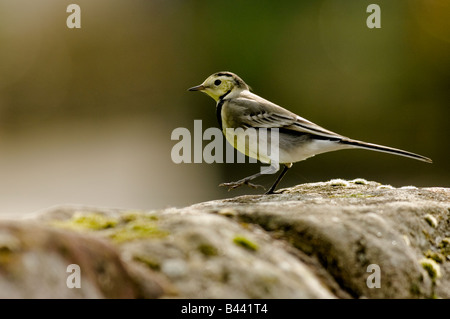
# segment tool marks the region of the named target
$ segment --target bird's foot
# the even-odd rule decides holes
[[[223,183],[219,184],[219,186],[224,187],[228,187],[228,191],[239,187],[243,185],[246,185],[252,188],[261,188],[265,189],[265,187],[264,186],[251,183],[248,180],[244,179],[242,180],[241,180],[234,182]]]

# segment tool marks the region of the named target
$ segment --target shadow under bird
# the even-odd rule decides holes
[[[350,149],[357,148],[389,153],[431,163],[432,159],[413,153],[398,149],[351,139],[323,128],[251,92],[249,86],[236,74],[229,72],[218,72],[208,77],[202,84],[188,89],[190,91],[200,91],[212,97],[216,102],[216,113],[220,127],[227,140],[239,151],[264,163],[272,164],[267,172],[263,171],[234,182],[219,184],[227,187],[231,190],[245,184],[252,187],[260,187],[249,182],[263,174],[274,173],[279,170],[279,165],[273,165],[273,159],[269,154],[260,151],[251,153],[245,143],[245,130],[252,128],[258,132],[262,129],[278,129],[278,144],[277,163],[285,164],[283,170],[266,194],[272,194],[279,183],[293,163],[304,160],[317,154],[344,149]],[[228,128],[234,129],[235,135],[227,134]],[[236,140],[244,140],[244,143],[237,143]]]

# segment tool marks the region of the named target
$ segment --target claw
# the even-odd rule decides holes
[[[244,184],[247,184],[249,187],[254,188],[263,188],[261,189],[265,190],[265,188],[263,185],[255,184],[254,184],[248,182]]]
[[[224,187],[228,187],[228,191],[239,187],[245,184],[252,188],[263,188],[265,191],[265,187],[261,185],[253,184],[248,181],[244,180],[239,180],[241,181],[233,182],[223,183],[219,184],[219,186]]]

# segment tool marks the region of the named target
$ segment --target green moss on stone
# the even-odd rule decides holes
[[[442,248],[450,248],[450,238],[447,237],[445,238],[441,241],[440,246]]]
[[[119,243],[137,239],[150,238],[160,238],[166,236],[167,232],[160,230],[157,223],[157,216],[140,212],[131,211],[123,214],[119,217],[113,217],[98,213],[77,213],[73,215],[71,219],[63,221],[55,221],[51,222],[51,225],[58,227],[79,231],[97,231],[107,237],[111,238],[114,242]]]
[[[125,222],[129,222],[134,221],[139,219],[143,219],[154,220],[154,221],[158,220],[158,218],[155,214],[142,212],[143,211],[126,211],[128,212],[124,212],[120,217],[121,221]]]
[[[445,256],[442,254],[438,252],[434,252],[434,251],[428,250],[425,254],[424,253],[425,257],[429,258],[439,263],[443,263],[445,260]]]
[[[92,212],[94,213],[75,213],[71,219],[63,221],[53,221],[52,225],[64,228],[67,228],[75,230],[97,230],[111,228],[115,227],[118,223],[118,219],[111,217],[107,216],[103,214]]]
[[[133,257],[133,259],[139,262],[141,262],[143,263],[150,268],[156,271],[159,271],[161,267],[160,263],[156,260],[148,256],[138,255],[137,255]]]
[[[168,233],[159,229],[156,222],[151,220],[141,219],[136,219],[122,226],[117,228],[109,237],[116,243],[122,243],[128,241],[139,239],[150,238],[161,238],[166,237]]]
[[[439,243],[440,252],[444,255],[450,255],[450,238],[446,237]]]
[[[345,180],[341,179],[333,179],[328,182],[329,184],[330,185],[335,187],[340,186],[347,187],[349,186],[349,182]]]
[[[424,258],[419,261],[423,268],[426,270],[433,282],[436,282],[437,279],[441,277],[441,273],[439,264],[435,261],[432,259],[428,258]]]
[[[218,255],[218,249],[214,246],[210,244],[203,243],[198,246],[198,250],[205,256],[209,257]]]
[[[436,218],[432,215],[430,214],[426,214],[424,218],[429,225],[434,228],[436,228],[438,226],[438,222]]]
[[[358,178],[351,181],[351,182],[356,184],[363,185],[367,185],[369,182],[367,180],[360,178]]]
[[[242,236],[238,236],[234,237],[233,241],[235,244],[244,248],[251,251],[257,251],[259,248],[257,244]]]

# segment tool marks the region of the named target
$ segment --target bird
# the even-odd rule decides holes
[[[324,128],[276,104],[253,93],[248,85],[236,74],[226,71],[211,74],[202,84],[189,88],[188,91],[199,91],[206,94],[216,101],[216,114],[220,127],[228,142],[241,152],[264,163],[271,163],[270,170],[262,171],[234,182],[223,183],[219,185],[234,189],[243,185],[247,185],[254,188],[263,186],[250,183],[256,178],[264,174],[276,173],[280,168],[279,164],[283,164],[284,168],[266,194],[273,194],[276,188],[289,169],[297,162],[302,161],[315,155],[327,152],[345,149],[364,149],[388,153],[407,157],[425,162],[432,163],[430,158],[403,150],[361,141],[349,138]],[[270,129],[277,129],[278,137],[277,163],[273,163],[273,158],[266,152],[250,152],[248,146],[237,143],[237,140],[245,138],[243,131],[253,129],[261,136],[260,131]],[[235,135],[227,134],[230,129],[234,129]]]

